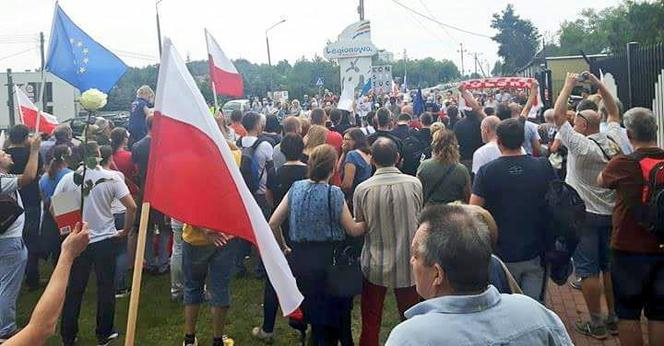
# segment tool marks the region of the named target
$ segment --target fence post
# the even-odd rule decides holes
[[[636,53],[636,49],[638,49],[639,43],[637,42],[629,42],[626,46],[627,69],[628,83],[629,106],[626,109],[634,107],[634,99],[633,76],[634,62],[633,60]]]

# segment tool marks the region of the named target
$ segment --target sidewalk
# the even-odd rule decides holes
[[[609,346],[615,346],[620,345],[619,338],[610,336],[609,338],[601,341],[583,335],[575,331],[574,324],[578,318],[589,319],[588,311],[584,300],[581,291],[574,289],[568,284],[559,286],[550,281],[549,284],[546,302],[548,307],[558,314],[564,323],[571,338],[576,346],[596,345]],[[606,314],[606,307],[603,300],[603,310]],[[644,322],[642,329],[645,330],[646,326]]]

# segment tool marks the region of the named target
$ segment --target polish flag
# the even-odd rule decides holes
[[[37,126],[40,132],[48,133],[52,133],[54,129],[59,125],[56,117],[45,112],[41,112],[28,97],[18,86],[14,86],[15,93],[17,97],[20,121],[31,130],[37,130]],[[37,118],[39,113],[39,119]]]
[[[268,276],[276,291],[284,316],[293,312],[303,300],[287,262],[266,220],[244,181],[229,147],[214,118],[210,116],[206,103],[195,82],[170,40],[165,39],[158,78],[151,144],[145,190],[145,201],[161,212],[185,223],[243,238],[255,244],[259,250]],[[177,137],[183,140],[172,140]]]
[[[205,32],[209,61],[210,77],[214,87],[216,94],[229,96],[232,97],[240,97],[244,95],[243,90],[243,79],[231,61],[227,57],[210,33],[206,29]]]

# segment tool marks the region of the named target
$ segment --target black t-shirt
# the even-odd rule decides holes
[[[279,204],[283,198],[288,192],[294,182],[305,179],[306,178],[307,166],[305,165],[293,165],[285,164],[278,169],[276,173],[276,177],[275,198],[275,205]]]
[[[459,151],[461,160],[471,160],[475,151],[484,144],[481,135],[481,121],[475,115],[469,115],[455,123],[453,128],[459,145]]]
[[[146,136],[139,141],[134,144],[132,148],[132,161],[136,164],[138,168],[139,178],[139,187],[144,188],[145,181],[146,177],[149,158],[151,140],[151,136]]]
[[[414,132],[412,131],[408,124],[399,124],[392,130],[392,134],[397,137],[401,140],[403,141],[404,140]]]
[[[545,228],[548,223],[544,197],[550,181],[556,179],[553,169],[547,159],[523,155],[515,156],[501,157],[481,167],[475,177],[473,188],[473,194],[483,198],[485,202],[484,206],[495,218],[499,231],[498,235],[497,254],[504,262],[514,262],[532,259],[540,255],[544,249]]]
[[[11,174],[23,174],[27,164],[30,154],[30,149],[26,147],[13,147],[5,150],[5,152],[11,156],[14,163],[9,172]],[[40,205],[41,199],[39,187],[39,174],[38,174],[34,181],[19,190],[24,207],[39,207]],[[44,163],[40,154],[38,162],[38,171],[40,171]]]
[[[371,146],[375,140],[379,138],[380,137],[386,137],[391,139],[396,143],[399,153],[402,153],[402,144],[401,139],[395,136],[391,131],[387,131],[378,129],[373,133],[367,137],[368,144]]]
[[[305,165],[291,165],[285,164],[277,170],[276,175],[277,187],[274,189],[275,193],[275,206],[278,206],[287,194],[294,182],[305,179],[306,178],[307,166]],[[288,217],[282,225],[282,229],[286,242],[290,244],[289,233],[289,221]]]

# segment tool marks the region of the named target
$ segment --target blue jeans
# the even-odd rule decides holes
[[[117,240],[117,250],[115,274],[115,289],[116,291],[128,289],[129,282],[128,277],[128,270],[129,266],[128,259],[128,251],[127,236]],[[114,214],[115,226],[117,230],[124,229],[125,213],[120,214]]]
[[[203,296],[206,279],[209,272],[210,279],[206,290],[212,295],[208,305],[215,307],[226,307],[230,306],[230,289],[229,287],[233,261],[240,238],[234,238],[221,248],[213,245],[195,246],[183,241],[182,259],[184,278],[184,305],[199,305],[204,301]]]
[[[579,233],[579,241],[573,257],[577,277],[584,278],[596,276],[601,272],[609,272],[609,246],[612,227],[611,216],[598,215],[590,213],[586,213],[586,218],[583,227]]]
[[[173,241],[172,250],[170,262],[171,268],[171,293],[179,293],[183,290],[183,285],[182,258],[183,244],[182,235],[182,231],[183,225],[172,221]]]
[[[24,276],[28,253],[23,241],[22,237],[0,239],[0,336],[9,335],[16,331],[17,327],[16,322],[16,303]]]

